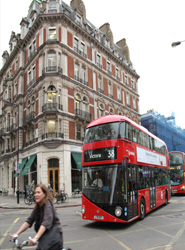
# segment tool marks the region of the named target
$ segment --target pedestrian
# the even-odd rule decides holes
[[[53,192],[53,190],[49,182],[48,185],[48,189],[52,194]]]
[[[31,190],[33,194],[35,190],[35,184],[34,180],[33,180],[30,186],[30,190]]]
[[[28,241],[28,245],[31,246],[38,243],[37,250],[61,250],[63,247],[63,233],[60,221],[57,213],[52,203],[53,199],[52,195],[51,194],[46,186],[42,184],[38,184],[35,189],[35,198],[36,204],[30,215],[27,219],[18,230],[18,231],[10,237],[15,238],[34,224],[35,222],[34,226],[36,233],[35,237]],[[48,238],[52,237],[52,241]],[[54,230],[58,230],[55,233]],[[51,244],[55,244],[53,245],[51,247]]]

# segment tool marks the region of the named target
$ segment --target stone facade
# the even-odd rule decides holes
[[[37,183],[42,182],[46,184],[51,181],[55,190],[65,187],[65,191],[71,196],[75,188],[81,187],[81,172],[77,168],[71,154],[73,151],[81,154],[85,128],[90,121],[103,115],[116,114],[122,114],[140,124],[138,85],[139,76],[130,61],[129,50],[125,38],[115,45],[112,31],[108,22],[97,29],[86,18],[86,11],[83,1],[73,0],[70,7],[62,1],[46,0],[47,1],[32,0],[27,17],[23,18],[20,24],[22,33],[16,35],[13,31],[10,38],[10,52],[4,51],[3,56],[3,66],[0,73],[0,190],[5,189],[11,194],[15,193],[17,186],[16,170],[18,160],[20,164],[25,157],[28,162],[31,156],[37,156],[26,174],[18,176],[21,190],[34,179]]]

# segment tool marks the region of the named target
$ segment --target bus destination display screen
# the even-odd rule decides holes
[[[109,147],[107,148],[101,148],[90,150],[84,151],[84,162],[103,161],[101,160],[112,160],[117,159],[117,152],[116,147]]]

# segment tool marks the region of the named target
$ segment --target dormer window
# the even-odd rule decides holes
[[[78,25],[81,25],[81,18],[78,14],[76,17],[76,21]]]
[[[50,0],[49,3],[49,11],[47,12],[52,13],[56,13],[57,12],[56,9],[56,0]]]

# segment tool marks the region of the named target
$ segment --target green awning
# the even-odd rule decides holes
[[[36,157],[36,155],[34,155],[30,157],[25,167],[20,175],[22,175],[20,176],[26,175],[33,163]]]
[[[73,152],[71,153],[74,160],[78,169],[81,171],[82,169],[81,164],[82,166],[82,153],[75,153]]]
[[[20,165],[20,172],[21,172],[25,165],[28,159],[27,157],[23,159]],[[15,172],[14,177],[17,177],[19,175],[16,173]]]

